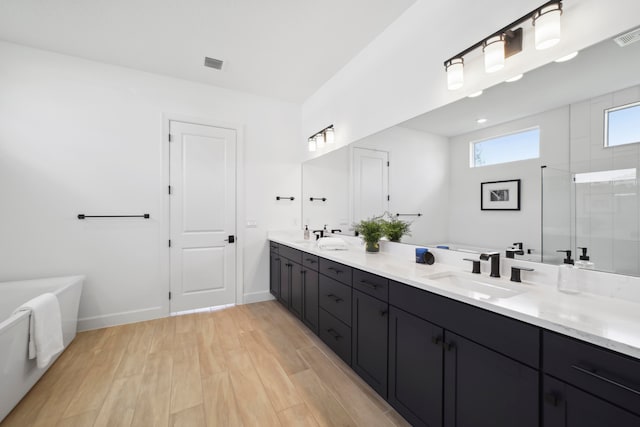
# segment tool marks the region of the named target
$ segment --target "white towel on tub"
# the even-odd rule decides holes
[[[29,330],[29,359],[36,359],[38,368],[44,368],[49,364],[53,357],[60,353],[64,348],[61,315],[59,303],[55,294],[51,293],[44,293],[26,302],[13,312],[30,311]]]

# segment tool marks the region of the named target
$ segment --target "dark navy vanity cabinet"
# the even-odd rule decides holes
[[[629,357],[486,310],[282,245],[271,241],[271,293],[310,328],[380,395],[414,426],[487,427],[605,427],[640,427],[640,360]]]

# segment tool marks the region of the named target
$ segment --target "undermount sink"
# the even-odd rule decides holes
[[[509,298],[527,292],[526,288],[520,288],[516,285],[511,286],[498,279],[479,276],[474,278],[470,273],[448,272],[438,273],[426,276],[424,277],[447,287],[453,287],[467,292],[471,296],[478,299]]]

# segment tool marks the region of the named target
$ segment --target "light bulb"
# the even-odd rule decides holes
[[[485,41],[483,50],[484,54],[485,72],[490,73],[495,72],[503,68],[505,59],[504,52],[505,43],[503,34],[489,38]]]
[[[322,133],[317,134],[315,138],[316,143],[320,148],[325,142],[324,133],[320,132]]]
[[[331,144],[333,144],[335,141],[335,135],[334,130],[333,128],[329,128],[325,130],[325,137],[326,143]]]
[[[536,49],[541,50],[547,49],[555,45],[560,41],[561,35],[561,20],[562,8],[561,3],[555,3],[548,6],[541,8],[535,15],[533,19],[533,23],[535,27],[535,43]]]
[[[450,61],[446,67],[447,77],[447,85],[449,90],[454,90],[458,89],[462,87],[464,83],[464,67],[462,58],[455,58]]]
[[[309,138],[308,141],[308,151],[311,152],[315,152],[316,150],[316,142],[314,138]]]

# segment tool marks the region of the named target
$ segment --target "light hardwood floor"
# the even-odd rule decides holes
[[[0,427],[55,426],[210,426],[408,426],[401,417],[308,329],[275,301],[233,307],[215,312],[173,317],[79,333],[72,344],[2,423]]]

